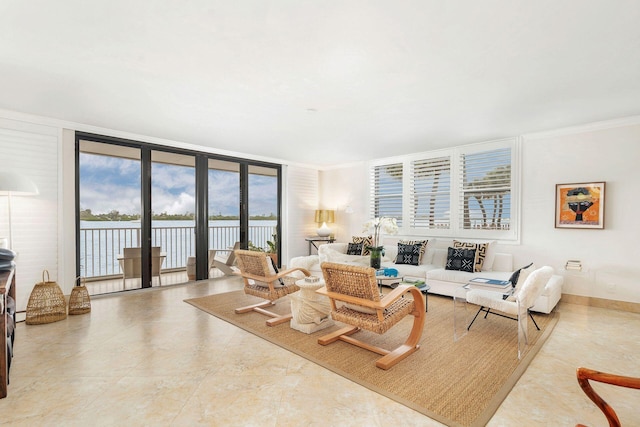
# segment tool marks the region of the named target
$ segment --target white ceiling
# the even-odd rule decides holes
[[[334,0],[197,0],[193,1],[147,0],[0,0],[0,108],[225,150],[322,166],[409,153],[640,114],[640,0],[486,0],[482,1],[420,0],[410,1]]]

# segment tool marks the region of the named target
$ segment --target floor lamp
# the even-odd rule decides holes
[[[12,225],[11,202],[12,196],[16,196],[37,195],[39,192],[37,187],[30,179],[18,174],[10,172],[0,172],[0,195],[6,195],[8,198],[8,210],[9,228],[8,247],[13,250],[12,231]]]

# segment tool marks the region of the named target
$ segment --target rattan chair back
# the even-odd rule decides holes
[[[242,274],[249,274],[254,276],[267,277],[275,275],[275,270],[269,269],[269,256],[263,252],[238,249],[234,251],[237,264]],[[267,282],[254,279],[255,284],[267,287],[269,286]]]
[[[375,273],[375,269],[370,267],[356,266],[350,266],[342,264],[323,263],[322,268],[327,290],[341,294],[378,302],[380,301],[380,293]]]

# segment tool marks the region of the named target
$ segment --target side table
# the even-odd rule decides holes
[[[331,309],[329,301],[326,297],[315,292],[316,290],[325,286],[324,280],[320,279],[316,282],[308,282],[304,279],[296,280],[296,285],[300,287],[300,291],[289,295],[291,301],[292,317],[290,324],[291,328],[309,334],[321,330],[333,325],[334,323],[330,316]]]
[[[311,236],[304,239],[308,242],[309,246],[309,250],[308,251],[310,256],[312,253],[312,248],[316,248],[316,252],[318,250],[318,246],[323,243],[331,243],[335,242],[335,238],[331,237],[329,237]]]

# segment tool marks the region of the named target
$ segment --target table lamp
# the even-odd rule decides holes
[[[335,214],[334,210],[315,210],[315,222],[322,225],[318,228],[317,232],[318,236],[323,237],[327,237],[331,235],[331,229],[327,225],[327,223],[333,223],[335,220]]]
[[[10,172],[0,172],[0,195],[4,195],[8,196],[8,211],[9,225],[8,248],[13,249],[12,234],[12,229],[11,200],[12,196],[36,195],[39,193],[36,185],[29,179],[21,175]]]

